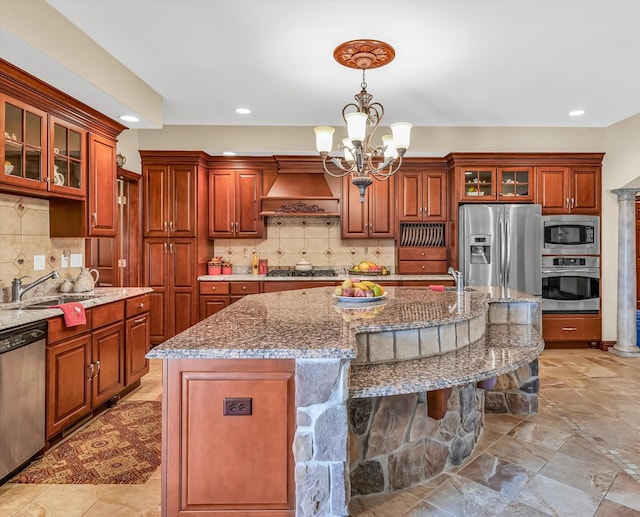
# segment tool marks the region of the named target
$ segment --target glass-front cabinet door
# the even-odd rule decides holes
[[[50,158],[52,165],[50,172],[51,183],[51,190],[67,194],[84,196],[85,190],[85,174],[84,170],[86,166],[85,151],[86,132],[52,117],[51,124],[51,139]]]
[[[495,182],[496,174],[496,169],[491,167],[484,168],[466,167],[460,171],[464,179],[461,183],[462,187],[462,192],[460,192],[460,199],[467,201],[481,201],[486,202],[496,199]]]
[[[498,200],[508,202],[533,202],[535,189],[533,183],[533,168],[529,167],[522,167],[520,168],[499,168],[497,176],[498,188]]]
[[[0,153],[3,157],[4,167],[4,173],[1,178],[4,183],[27,187],[36,190],[47,190],[46,134],[47,120],[46,113],[4,95],[0,95],[0,108],[2,112],[3,137],[0,144]]]

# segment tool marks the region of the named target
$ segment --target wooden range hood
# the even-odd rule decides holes
[[[261,216],[271,216],[286,217],[301,216],[308,217],[313,216],[317,217],[340,216],[339,208],[341,180],[324,173],[322,161],[319,157],[285,156],[274,156],[278,166],[278,171],[264,176],[264,190],[266,194],[261,197]]]

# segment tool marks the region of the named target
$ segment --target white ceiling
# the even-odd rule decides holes
[[[368,91],[386,108],[385,124],[404,119],[418,126],[572,126],[605,127],[640,112],[640,0],[344,0],[49,0],[47,2],[155,90],[164,98],[164,124],[293,126],[342,125],[340,110],[360,88],[361,73],[335,63],[332,50],[340,43],[351,39],[371,38],[389,42],[396,50],[396,59],[388,66],[367,72]],[[93,107],[113,116],[108,100],[88,92]],[[240,106],[250,107],[252,114],[243,117],[233,111]],[[569,118],[568,112],[575,109],[587,110],[583,117]],[[55,77],[54,71],[41,70],[40,77]]]

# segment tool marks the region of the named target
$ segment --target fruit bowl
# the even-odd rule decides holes
[[[386,292],[379,296],[360,297],[352,296],[339,296],[335,294],[333,296],[338,302],[343,303],[350,303],[359,304],[371,302],[376,302],[382,300],[386,298],[388,294]]]
[[[358,319],[370,319],[374,317],[384,310],[386,304],[380,303],[373,306],[368,305],[366,306],[354,308],[350,307],[341,307],[337,305],[334,306],[335,311],[342,315],[343,320],[348,321],[352,321]]]

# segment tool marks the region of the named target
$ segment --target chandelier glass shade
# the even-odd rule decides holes
[[[338,46],[334,52],[334,57],[339,63],[349,67],[362,69],[361,91],[354,96],[355,101],[344,106],[342,110],[342,116],[347,127],[347,136],[338,148],[342,155],[331,157],[335,128],[327,126],[319,126],[315,128],[317,150],[322,158],[324,169],[331,176],[339,177],[350,175],[352,183],[358,187],[360,194],[360,201],[364,202],[366,188],[372,184],[374,179],[385,180],[397,172],[401,165],[403,156],[409,147],[411,124],[407,122],[397,122],[390,125],[392,133],[381,137],[381,144],[373,145],[373,137],[384,115],[384,109],[381,103],[372,102],[373,96],[366,91],[365,69],[383,66],[389,63],[395,55],[393,48],[385,43],[372,40],[354,40]]]

